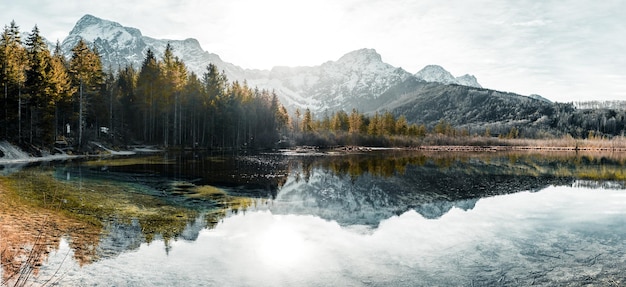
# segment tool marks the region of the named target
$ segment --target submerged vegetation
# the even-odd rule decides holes
[[[211,63],[202,76],[189,72],[183,61],[173,55],[172,47],[168,45],[160,60],[149,50],[141,67],[125,67],[113,72],[102,66],[97,49],[79,40],[69,59],[62,55],[58,44],[51,53],[36,26],[23,42],[17,25],[13,22],[3,30],[0,40],[0,82],[4,96],[0,98],[0,137],[28,148],[29,153],[89,152],[89,142],[105,142],[110,146],[154,145],[173,150],[251,150],[298,146],[311,146],[331,149],[343,146],[339,156],[320,157],[307,155],[286,159],[279,155],[217,157],[200,155],[190,158],[170,158],[164,155],[90,161],[58,167],[46,166],[25,169],[0,178],[0,257],[2,265],[1,286],[10,283],[21,285],[37,272],[49,253],[56,251],[62,238],[68,242],[75,260],[81,264],[88,264],[109,255],[100,249],[104,238],[115,235],[114,226],[136,227],[137,242],[163,240],[168,251],[172,241],[191,236],[185,233],[192,229],[212,228],[228,215],[269,203],[295,169],[299,180],[309,181],[317,168],[354,181],[364,176],[387,178],[404,174],[414,168],[455,179],[471,178],[475,183],[482,178],[521,178],[534,187],[533,178],[549,179],[540,183],[580,180],[626,182],[626,155],[619,153],[589,153],[585,151],[626,152],[625,115],[621,110],[577,111],[567,105],[556,105],[556,111],[541,105],[542,112],[534,115],[541,126],[507,125],[474,126],[462,124],[449,114],[434,124],[420,123],[413,118],[384,111],[366,114],[354,109],[349,113],[342,110],[315,115],[309,109],[297,110],[290,116],[274,91],[260,90],[239,82],[231,82]],[[463,193],[466,182],[458,181],[456,187],[434,179],[424,186],[456,188],[454,192]],[[352,146],[406,147],[422,151],[397,150],[370,152]],[[456,194],[461,197],[489,195],[485,190],[469,186],[473,193]],[[439,150],[454,151],[457,145],[476,153],[435,152]],[[559,153],[523,152],[519,150],[541,150],[545,148]],[[490,118],[490,108],[475,117]],[[521,116],[514,110],[506,110],[510,115]],[[538,108],[527,104],[524,111]]]
[[[67,255],[82,265],[120,254],[124,248],[138,248],[143,243],[163,242],[167,253],[175,240],[195,240],[202,229],[212,228],[229,215],[257,208],[269,208],[288,179],[314,183],[319,170],[341,180],[335,189],[323,178],[324,189],[314,189],[303,203],[313,205],[344,200],[350,208],[360,208],[360,203],[387,208],[397,215],[409,208],[443,199],[474,199],[497,194],[529,190],[548,184],[569,184],[581,180],[615,183],[623,189],[626,185],[626,115],[626,111],[609,109],[583,110],[568,104],[527,102],[515,107],[503,97],[488,98],[492,92],[457,86],[458,94],[443,93],[437,106],[419,105],[403,109],[362,113],[356,109],[331,111],[315,114],[309,109],[295,110],[291,115],[279,101],[276,92],[249,87],[246,82],[230,81],[215,65],[209,64],[202,75],[191,73],[169,44],[160,58],[149,49],[140,67],[122,67],[115,71],[103,66],[97,49],[80,40],[67,57],[62,54],[59,43],[51,52],[37,26],[24,38],[14,21],[0,35],[0,138],[18,144],[32,154],[94,152],[92,142],[102,142],[117,149],[135,145],[164,147],[165,153],[154,156],[114,158],[30,167],[0,177],[0,286],[27,284],[45,262],[50,253],[58,251],[63,240],[70,248]],[[299,156],[287,157],[279,153],[258,154],[254,151],[307,145]],[[398,187],[398,175],[407,175],[402,190],[381,188],[378,184]],[[360,178],[375,183],[360,190],[354,185]],[[369,193],[359,204],[349,201],[360,192]],[[375,151],[360,146],[404,148]],[[200,150],[218,151],[220,157],[196,152]],[[115,244],[120,238],[134,242],[127,246]],[[491,124],[479,125],[467,122],[477,119]],[[483,106],[478,110],[468,102],[472,100]],[[57,278],[52,278],[41,285],[54,285]],[[473,110],[457,109],[464,104]]]
[[[122,174],[102,178],[91,173],[89,166],[118,166],[155,163],[155,157],[143,158],[131,158],[117,162],[106,161],[86,162],[84,169],[54,169],[49,167],[31,168],[19,171],[0,179],[0,221],[2,228],[0,232],[2,259],[2,277],[0,285],[9,284],[19,286],[30,281],[29,277],[37,275],[38,269],[49,253],[58,250],[61,238],[67,237],[75,260],[81,264],[88,264],[110,255],[101,250],[102,238],[116,235],[110,228],[111,224],[140,227],[139,234],[141,242],[149,243],[157,239],[164,240],[167,250],[172,240],[177,240],[191,224],[195,224],[198,218],[202,218],[201,228],[211,228],[231,212],[240,212],[258,203],[257,199],[229,195],[224,189],[207,185],[198,186],[187,182],[162,180],[168,185],[155,190],[155,182],[151,182],[148,174],[146,183],[140,178],[134,183],[122,179],[138,175]]]
[[[339,178],[345,178],[353,182],[363,179],[378,178],[377,184],[396,184],[388,178],[399,176],[419,186],[407,187],[388,196],[408,200],[428,200],[427,195],[436,198],[471,198],[516,191],[520,187],[533,187],[545,184],[571,184],[576,180],[626,182],[626,156],[619,153],[566,152],[553,153],[521,152],[447,153],[398,150],[332,152],[332,156],[264,154],[226,157],[190,153],[185,156],[154,156],[98,160],[54,166],[33,167],[2,177],[0,184],[0,219],[2,223],[2,261],[4,282],[15,279],[26,266],[32,266],[32,276],[48,254],[58,249],[61,238],[67,239],[74,259],[82,265],[118,254],[114,246],[108,246],[108,240],[115,242],[117,236],[130,236],[139,243],[163,240],[166,251],[172,248],[170,242],[181,239],[194,240],[193,233],[205,228],[213,228],[224,218],[230,214],[258,208],[267,208],[288,178],[309,182],[321,170]],[[427,188],[428,192],[406,192],[416,189]],[[37,249],[36,255],[28,257],[33,248]],[[494,180],[501,183],[496,187],[489,183]],[[120,228],[128,233],[118,234]]]

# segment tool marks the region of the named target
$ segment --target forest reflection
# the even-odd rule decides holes
[[[33,275],[51,252],[57,250],[62,237],[67,239],[75,261],[82,265],[138,248],[143,243],[163,241],[167,253],[173,240],[195,240],[202,229],[213,229],[223,219],[232,214],[270,207],[286,186],[291,184],[286,196],[299,196],[318,201],[316,208],[326,209],[322,213],[343,225],[356,221],[344,213],[377,213],[365,217],[373,227],[384,218],[410,209],[433,208],[433,202],[440,209],[423,216],[434,219],[459,200],[469,200],[468,205],[483,197],[543,188],[548,185],[584,185],[590,187],[606,188],[606,181],[613,188],[624,188],[626,160],[626,153],[447,153],[389,150],[360,153],[290,156],[278,153],[231,156],[180,154],[166,156],[104,160],[47,166],[29,167],[0,178],[0,244],[3,283],[14,280],[29,266]],[[332,201],[320,192],[334,182],[340,182],[343,190],[336,190]],[[308,184],[312,176],[325,177],[323,185]],[[350,193],[349,198],[372,206],[356,205],[341,196]],[[361,210],[349,210],[349,206],[361,206]],[[308,208],[301,211],[316,214]],[[292,184],[302,180],[304,185]]]
[[[302,170],[304,180],[308,179],[313,169],[318,168],[331,171],[338,176],[350,176],[353,180],[365,174],[377,177],[391,177],[405,174],[407,166],[433,167],[442,170],[455,170],[467,174],[504,174],[530,176],[549,176],[574,179],[622,181],[626,180],[626,153],[576,152],[559,152],[555,153],[537,152],[486,152],[482,153],[454,152],[410,152],[398,150],[381,152],[350,154],[335,156],[305,157],[299,163]]]

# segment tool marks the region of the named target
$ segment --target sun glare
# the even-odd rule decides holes
[[[306,241],[302,234],[295,230],[293,225],[278,219],[275,223],[270,226],[260,238],[258,253],[260,260],[270,267],[294,267],[309,257],[311,246]]]

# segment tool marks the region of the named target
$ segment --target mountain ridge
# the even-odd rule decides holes
[[[168,43],[172,46],[174,54],[184,61],[189,70],[201,76],[209,63],[216,65],[232,81],[245,81],[251,86],[276,91],[282,103],[291,111],[308,108],[317,113],[354,108],[364,112],[370,112],[374,110],[368,102],[377,99],[392,87],[398,85],[410,78],[420,78],[402,69],[383,62],[382,57],[375,49],[366,48],[348,52],[335,61],[328,61],[316,66],[293,67],[277,66],[269,70],[246,69],[223,60],[218,55],[204,50],[195,38],[180,40],[158,39],[143,35],[138,28],[126,27],[116,22],[99,18],[88,13],[80,18],[68,36],[63,41],[61,46],[66,56],[71,55],[71,49],[81,39],[97,47],[101,55],[104,68],[113,70],[130,65],[136,68],[140,67],[148,49],[152,49],[157,57],[161,57]],[[465,75],[442,83],[480,86],[473,76]],[[432,77],[424,80],[433,81]]]

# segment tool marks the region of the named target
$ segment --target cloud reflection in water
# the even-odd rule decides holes
[[[160,241],[144,244],[136,251],[122,254],[118,258],[102,260],[78,270],[78,266],[63,266],[71,269],[61,282],[69,284],[168,285],[172,284],[228,286],[378,286],[485,285],[578,284],[592,278],[595,282],[624,281],[626,231],[623,227],[626,222],[626,193],[622,190],[594,190],[563,186],[547,188],[538,192],[525,192],[480,199],[473,209],[465,211],[455,207],[438,219],[427,219],[413,210],[382,221],[377,228],[364,232],[360,228],[342,227],[337,222],[310,215],[274,214],[271,209],[237,214],[224,219],[215,229],[201,231],[196,241],[173,241],[171,251],[165,255]]]

